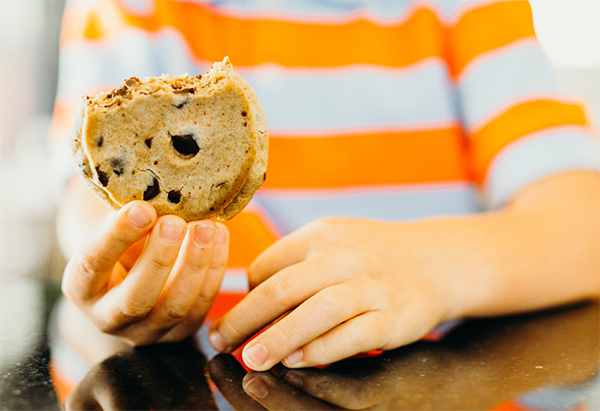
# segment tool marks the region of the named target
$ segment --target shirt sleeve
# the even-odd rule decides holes
[[[534,182],[557,173],[574,170],[600,170],[598,143],[584,103],[574,98],[560,85],[550,64],[536,39],[530,4],[526,1],[463,1],[455,1],[448,18],[449,46],[449,71],[456,85],[472,177],[481,188],[490,208],[500,208],[522,189]]]

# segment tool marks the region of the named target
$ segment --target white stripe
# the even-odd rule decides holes
[[[549,63],[540,47],[534,43],[524,43],[517,47],[511,48],[502,53],[492,56],[471,69],[468,75],[462,77],[459,84],[459,88],[465,125],[472,131],[478,129],[496,115],[499,108],[508,105],[515,101],[541,95],[550,95],[554,99],[567,95],[560,86]]]
[[[237,67],[238,71],[251,83],[265,111],[271,133],[291,131],[301,132],[379,128],[418,128],[444,125],[455,122],[458,115],[456,107],[456,90],[449,84],[446,64],[438,59],[430,59],[413,67],[396,70],[373,70],[363,66],[313,73],[302,70],[290,70],[273,64],[256,67],[251,70]],[[102,85],[118,86],[124,79],[134,75],[139,77],[156,76],[166,73],[180,75],[185,73],[194,74],[204,72],[208,67],[191,59],[191,52],[185,48],[179,34],[171,29],[165,29],[160,33],[150,36],[139,30],[128,30],[127,34],[113,38],[102,45],[91,46],[88,42],[72,43],[62,51],[59,98],[82,95]]]
[[[220,291],[223,292],[248,292],[248,280],[247,273],[245,269],[227,269],[222,281]]]
[[[396,221],[409,220],[437,215],[454,214],[470,214],[477,211],[477,202],[475,188],[469,183],[451,183],[414,186],[390,187],[327,190],[327,193],[316,190],[280,190],[272,189],[259,191],[255,197],[256,202],[264,211],[280,232],[284,235],[310,222],[323,217],[337,216]]]
[[[491,165],[484,185],[490,206],[494,208],[500,208],[522,189],[534,182],[558,173],[576,170],[585,170],[600,171],[600,155],[597,141],[590,136],[585,128],[574,127],[559,127],[534,133],[509,145],[502,150]]]
[[[203,4],[213,9],[217,13],[244,20],[253,19],[262,19],[284,21],[299,23],[326,24],[345,24],[357,21],[369,21],[382,26],[396,26],[402,24],[413,15],[415,11],[422,8],[430,10],[435,13],[440,21],[446,24],[454,24],[462,15],[471,10],[499,0],[337,0],[333,1],[311,0],[178,0],[184,2]],[[144,0],[118,0],[133,14],[149,16],[155,12],[154,1]]]

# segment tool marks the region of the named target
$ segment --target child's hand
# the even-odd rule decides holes
[[[224,225],[207,220],[187,223],[177,216],[164,216],[158,219],[153,206],[141,201],[136,201],[126,205],[109,219],[80,249],[71,259],[65,270],[62,287],[65,295],[76,305],[104,332],[122,337],[137,345],[181,340],[194,332],[199,328],[219,289],[225,270],[228,251],[228,232]]]
[[[290,313],[248,344],[243,351],[243,359],[250,368],[260,371],[268,369],[281,361],[288,367],[306,367],[327,364],[361,352],[377,349],[392,349],[419,339],[438,323],[459,315],[467,303],[458,290],[460,282],[452,268],[440,263],[438,257],[441,247],[436,247],[422,231],[411,229],[411,224],[388,223],[353,219],[329,218],[308,225],[279,241],[261,255],[249,269],[250,294],[213,326],[210,338],[214,347],[220,351],[229,352],[253,334],[292,309]]]

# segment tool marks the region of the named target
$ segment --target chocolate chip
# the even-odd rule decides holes
[[[200,79],[202,78],[202,75],[200,74],[198,75],[196,75],[195,78]]]
[[[148,185],[146,190],[144,191],[143,195],[143,199],[144,201],[148,201],[156,197],[160,192],[159,183],[157,178],[153,176],[153,180],[151,185]]]
[[[247,122],[244,122],[243,125],[244,126],[246,127],[247,126]]]
[[[172,140],[173,147],[181,154],[188,157],[192,157],[196,155],[199,151],[199,147],[192,134],[187,134],[183,135],[177,135],[171,136]]]
[[[241,114],[243,116],[247,116],[247,112],[246,111],[242,111]]]
[[[103,135],[99,135],[96,140],[96,144],[99,148],[100,147],[103,145],[104,138],[103,140]]]
[[[100,170],[100,166],[99,165],[96,169],[100,183],[105,187],[108,185],[109,177],[104,171]]]
[[[266,181],[267,175],[266,171],[263,176],[263,182]]]
[[[176,105],[174,105],[176,108],[181,109],[184,105],[188,103],[188,100],[185,100],[180,103]]]
[[[168,193],[168,200],[171,202],[176,204],[180,202],[181,198],[181,192],[178,190],[173,190]]]
[[[195,88],[190,88],[192,87],[188,88],[187,88],[175,90],[175,93],[185,93],[194,94],[195,92]]]
[[[115,174],[119,176],[125,172],[125,162],[124,158],[120,157],[115,157],[111,159],[110,158],[110,163],[109,163],[112,170]]]
[[[148,148],[151,148],[152,143],[152,139],[154,138],[149,138],[144,141]]]
[[[158,164],[158,160],[155,160],[153,164],[156,165]]]

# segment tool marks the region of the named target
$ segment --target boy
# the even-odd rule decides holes
[[[268,324],[274,324],[244,348],[244,361],[253,370],[267,370],[280,361],[289,368],[327,364],[366,350],[395,348],[419,339],[440,322],[462,317],[499,315],[534,310],[599,296],[599,192],[597,152],[582,108],[567,98],[556,84],[535,39],[529,6],[525,1],[241,2],[166,1],[144,2],[108,0],[93,2],[70,2],[66,8],[62,41],[61,78],[55,126],[56,136],[61,136],[60,116],[70,121],[70,103],[77,96],[111,86],[130,76],[194,73],[226,55],[253,86],[266,112],[271,134],[268,180],[246,211],[225,224],[203,221],[186,223],[174,215],[157,218],[150,204],[133,201],[96,228],[106,212],[77,179],[71,182],[59,216],[59,234],[64,251],[71,256],[63,281],[64,294],[101,330],[137,344],[178,341],[194,333],[219,302],[218,291],[233,288],[241,270],[248,266],[249,294],[211,326],[210,341],[216,350],[228,353]],[[483,200],[477,199],[476,186],[483,192]],[[479,212],[482,203],[494,211]],[[75,251],[90,231],[94,234]]]

